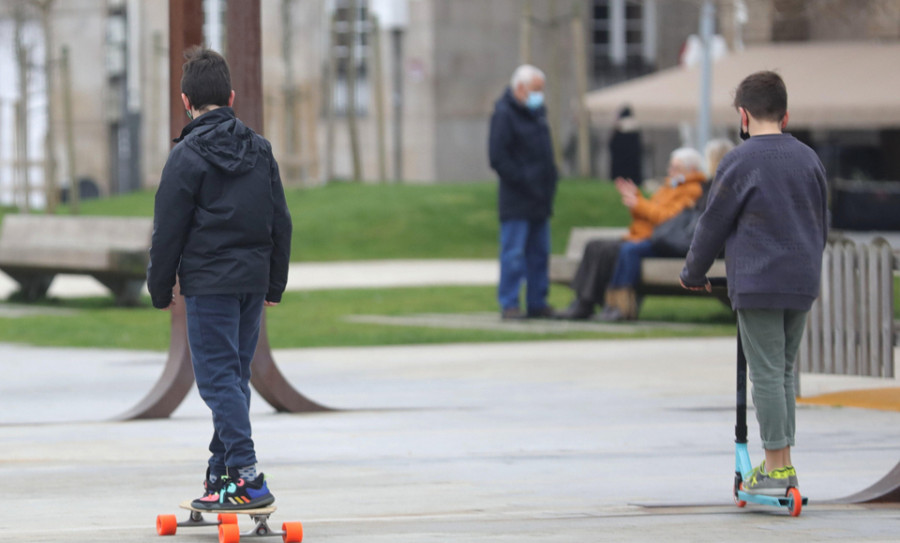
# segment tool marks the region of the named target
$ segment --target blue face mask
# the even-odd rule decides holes
[[[526,107],[532,110],[536,110],[543,106],[544,102],[544,96],[543,92],[537,91],[533,91],[528,94],[525,103]]]

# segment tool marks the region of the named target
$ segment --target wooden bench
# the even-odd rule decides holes
[[[640,296],[653,295],[715,296],[730,306],[725,290],[715,289],[712,294],[701,291],[691,291],[681,287],[679,279],[684,263],[684,258],[654,258],[642,258],[641,269],[641,281],[636,290]],[[550,265],[550,280],[555,283],[569,285],[574,278],[587,243],[596,239],[621,239],[627,232],[627,228],[594,228],[580,227],[571,229],[565,254],[560,256],[552,255]],[[725,261],[719,258],[714,264],[708,274],[710,276],[725,276]]]
[[[28,302],[44,297],[55,275],[59,273],[91,275],[113,292],[117,305],[136,305],[140,298],[146,276],[152,230],[152,218],[84,217],[67,217],[17,214],[4,216],[0,233],[0,269],[20,284],[22,297]]]

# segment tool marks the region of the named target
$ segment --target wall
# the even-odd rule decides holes
[[[105,12],[106,5],[104,0],[67,0],[64,4],[58,3],[54,9],[51,23],[53,32],[53,59],[59,59],[61,46],[68,46],[70,53],[76,174],[78,178],[87,177],[93,179],[105,191],[108,186],[109,153],[106,117],[108,97],[104,75],[105,44],[104,39],[106,32],[103,18],[97,15]],[[68,165],[65,149],[65,129],[61,97],[63,88],[58,70],[54,74],[57,95],[54,104],[54,117],[49,123],[55,137],[54,155],[57,166],[57,179],[67,179]],[[43,88],[31,87],[40,91],[30,96],[30,109],[34,115],[36,108],[42,108],[45,98]],[[43,139],[37,146],[31,136],[29,155],[33,161],[44,156]],[[32,182],[43,178],[43,174],[32,173]],[[43,57],[32,59],[42,69]],[[1,14],[5,17],[12,17],[8,9]],[[12,44],[13,36],[3,36]],[[2,145],[15,145],[12,140]]]
[[[263,0],[261,4],[263,31],[263,70],[264,80],[266,136],[271,140],[278,159],[286,164],[292,160],[286,137],[289,120],[286,113],[284,88],[287,72],[282,46],[285,27],[292,33],[292,62],[295,84],[307,91],[303,98],[313,100],[316,116],[299,115],[301,148],[309,144],[305,123],[314,122],[319,163],[319,177],[306,177],[304,184],[320,184],[325,176],[327,131],[325,77],[328,60],[328,40],[330,4],[323,0],[294,0],[287,26],[282,16],[282,0]],[[410,0],[409,26],[403,34],[404,113],[402,130],[403,144],[403,176],[410,182],[435,181],[433,92],[434,88],[434,41],[432,31],[433,20],[431,0]],[[394,64],[391,33],[382,27],[380,36],[382,49],[384,132],[386,156],[386,172],[389,181],[394,179],[393,74]],[[358,115],[357,122],[362,174],[364,182],[378,182],[379,166],[374,88],[370,86],[369,112]],[[350,179],[353,172],[349,131],[345,116],[336,116],[334,126],[334,178]],[[369,57],[370,83],[374,84],[374,62]]]
[[[129,66],[130,70],[135,70],[140,81],[141,121],[141,133],[140,137],[141,151],[142,187],[153,188],[158,185],[160,176],[172,144],[169,135],[169,116],[170,98],[168,94],[169,83],[168,26],[168,2],[158,0],[151,5],[144,1],[130,2],[129,7],[132,11],[129,16],[137,15],[139,22],[137,35],[129,36],[131,46],[137,47],[138,65]],[[185,124],[189,120],[185,117]]]
[[[435,146],[437,178],[443,180],[462,180],[491,179],[495,177],[488,164],[487,149],[489,122],[494,103],[506,88],[513,71],[519,63],[518,47],[519,21],[516,1],[496,0],[487,4],[476,0],[464,0],[457,2],[436,2],[435,51]]]

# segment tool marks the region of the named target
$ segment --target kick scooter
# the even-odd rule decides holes
[[[735,453],[735,471],[733,491],[733,497],[736,505],[742,508],[746,506],[748,502],[764,505],[783,507],[788,509],[792,518],[800,515],[803,506],[807,504],[807,498],[802,496],[798,488],[792,487],[788,488],[784,497],[751,494],[743,490],[742,486],[744,474],[749,474],[753,469],[748,449],[746,413],[747,407],[747,362],[742,346],[741,337],[738,331],[737,338],[737,375],[736,398]],[[709,278],[710,284],[714,287],[723,287],[727,284],[725,278]]]

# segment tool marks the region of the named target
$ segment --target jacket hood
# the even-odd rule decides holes
[[[253,131],[236,118],[232,107],[219,107],[198,117],[184,128],[180,137],[175,142],[181,141],[211,165],[230,174],[242,174],[254,168],[259,157],[259,143]]]

